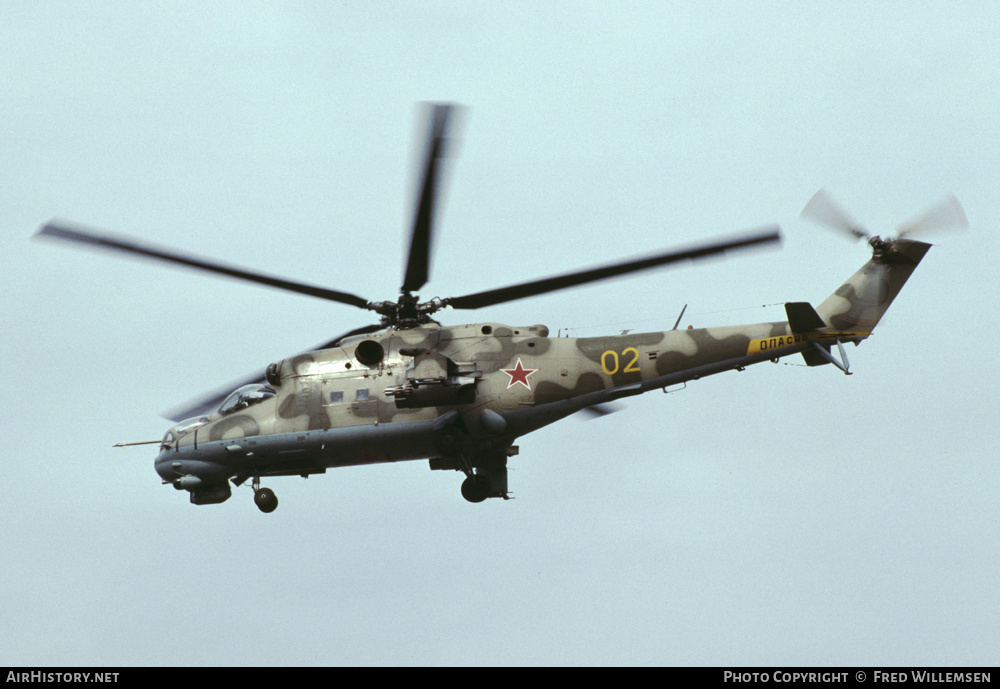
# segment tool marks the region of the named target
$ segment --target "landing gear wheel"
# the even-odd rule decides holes
[[[476,474],[466,478],[462,485],[461,490],[463,496],[468,502],[477,503],[484,501],[489,495],[492,489],[492,485],[486,476],[480,474]]]
[[[265,513],[271,513],[278,507],[278,500],[273,491],[268,488],[261,488],[255,491],[254,499],[255,503],[260,510]]]

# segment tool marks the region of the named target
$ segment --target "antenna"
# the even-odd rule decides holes
[[[673,330],[677,330],[688,305],[689,304],[685,304],[680,313],[672,329]]]

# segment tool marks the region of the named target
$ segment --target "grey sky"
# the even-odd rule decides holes
[[[0,529],[0,663],[9,665],[252,664],[992,664],[999,645],[996,346],[998,114],[1000,8],[988,2],[785,3],[177,3],[0,2],[0,289],[0,346],[9,391],[0,436],[4,515]],[[486,309],[471,319],[575,329],[574,335],[669,328],[686,302],[685,323],[702,326],[783,319],[782,301],[822,301],[867,259],[868,251],[798,219],[804,203],[823,185],[873,231],[884,233],[951,191],[963,202],[972,227],[964,234],[942,235],[869,342],[848,351],[855,374],[770,363],[698,381],[679,393],[632,398],[623,412],[589,423],[572,418],[521,439],[509,481],[517,500],[470,505],[459,494],[460,477],[415,462],[270,481],[282,506],[262,516],[244,488],[223,505],[196,507],[154,475],[151,449],[111,449],[114,442],[157,439],[169,425],[157,412],[369,320],[349,307],[28,239],[38,225],[54,215],[375,299],[395,298],[412,207],[413,159],[420,146],[416,101],[466,103],[459,148],[445,190],[432,275],[422,297],[463,294],[773,222],[785,230],[783,250],[657,273]]]

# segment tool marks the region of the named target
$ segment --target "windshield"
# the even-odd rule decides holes
[[[270,398],[274,397],[276,393],[274,389],[266,385],[260,384],[251,384],[239,388],[228,396],[219,407],[219,413],[224,416],[246,408]]]
[[[209,417],[203,416],[201,417],[192,417],[181,421],[166,433],[161,444],[161,449],[166,449],[172,446],[175,441],[199,427],[209,422]]]
[[[172,430],[168,430],[163,438],[161,442],[160,449],[163,450],[169,449],[172,445],[177,440],[177,436],[173,432]]]

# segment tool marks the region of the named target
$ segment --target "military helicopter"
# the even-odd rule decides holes
[[[446,155],[454,104],[434,104],[427,107],[429,127],[407,260],[399,297],[394,301],[371,301],[350,293],[292,281],[57,220],[41,226],[35,236],[72,242],[98,249],[142,257],[349,305],[376,313],[381,321],[351,330],[315,348],[271,364],[243,379],[164,414],[176,424],[160,440],[154,468],[165,484],[187,492],[193,505],[217,504],[230,498],[235,487],[250,481],[257,507],[266,514],[275,510],[279,500],[260,480],[283,476],[312,476],[336,467],[425,459],[432,469],[462,472],[462,497],[475,504],[490,498],[509,499],[507,461],[518,453],[517,438],[585,409],[605,414],[609,402],[799,353],[810,366],[832,364],[849,374],[844,343],[866,339],[931,245],[908,238],[914,231],[965,221],[956,201],[911,224],[894,239],[871,238],[873,258],[816,308],[804,301],[785,304],[787,321],[717,328],[679,329],[680,317],[672,330],[587,338],[553,337],[545,325],[513,326],[490,322],[448,326],[432,317],[445,308],[472,310],[641,271],[779,243],[780,230],[770,227],[657,254],[462,296],[420,301],[417,293],[429,279],[434,212],[442,162]],[[870,236],[821,191],[806,208],[806,216],[859,238]]]

